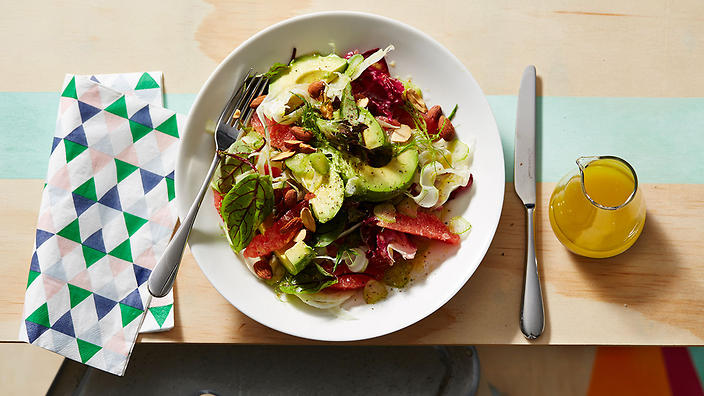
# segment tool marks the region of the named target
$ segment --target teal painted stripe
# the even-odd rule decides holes
[[[688,347],[690,355],[694,366],[698,374],[699,380],[700,378],[700,382],[704,387],[704,347]]]
[[[704,98],[616,98],[547,97],[538,99],[538,181],[554,182],[575,166],[574,161],[580,155],[610,154],[619,156],[629,161],[637,171],[640,181],[646,183],[704,183],[704,164],[699,159],[704,147]],[[58,93],[22,93],[0,92],[0,130],[4,144],[0,146],[0,178],[41,178],[45,176],[58,104]],[[496,118],[504,148],[507,182],[512,180],[513,158],[513,142],[515,130],[516,96],[489,96],[488,100]],[[182,113],[187,113],[195,98],[195,94],[166,94],[166,107]]]

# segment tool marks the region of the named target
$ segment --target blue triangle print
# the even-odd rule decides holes
[[[38,258],[36,251],[35,251],[32,256],[30,267],[30,270],[36,272],[41,273],[41,270],[39,265]]]
[[[96,83],[100,83],[100,81],[95,77],[97,76],[92,75],[94,76],[91,76],[90,80],[96,82]]]
[[[50,328],[48,328],[43,326],[29,321],[25,321],[28,339],[31,344],[40,336]]]
[[[141,299],[138,289],[135,289],[126,297],[122,300],[119,302],[121,303],[132,307],[140,310],[144,310]]]
[[[166,177],[173,180],[175,176],[174,175],[175,171],[173,171],[166,176]]]
[[[137,282],[140,287],[143,283],[147,281],[152,271],[148,269],[137,265],[133,264],[134,271]]]
[[[73,201],[77,216],[79,216],[83,213],[94,204],[97,202],[74,193],[72,193]]]
[[[85,133],[82,125],[77,126],[71,133],[64,138],[66,139],[73,142],[87,147],[88,145]]]
[[[132,121],[148,127],[153,129],[152,121],[149,112],[149,106],[147,105],[135,113],[130,119]]]
[[[140,172],[143,186],[145,194],[152,190],[163,178],[163,177],[151,172],[145,170],[140,167]]]
[[[101,319],[111,311],[117,303],[116,301],[106,298],[94,293],[93,295],[97,313],[99,321]]]
[[[79,99],[78,103],[79,109],[81,116],[82,122],[85,122],[92,117],[102,110],[86,103],[82,102]]]
[[[84,241],[83,245],[87,246],[103,253],[107,253],[104,244],[104,238],[103,240],[102,230],[98,230]]]
[[[76,337],[75,336],[74,328],[71,315],[69,310],[60,318],[52,325],[51,329],[55,330],[62,333],[72,337]]]
[[[104,205],[119,211],[122,211],[119,195],[118,191],[117,186],[113,186],[110,190],[101,197],[98,202]]]
[[[52,146],[51,153],[53,153],[56,148],[61,141],[62,139],[54,136]]]
[[[55,234],[39,229],[37,229],[36,234],[36,240],[35,245],[37,248],[41,246],[44,242],[53,236]]]

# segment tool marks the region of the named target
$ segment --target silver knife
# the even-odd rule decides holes
[[[522,201],[526,210],[527,218],[526,262],[524,283],[520,314],[520,328],[526,338],[535,339],[542,334],[544,327],[544,315],[542,295],[535,252],[534,233],[534,212],[536,204],[536,185],[535,162],[536,158],[535,141],[536,68],[532,64],[524,70],[519,91],[516,127],[514,166],[514,187],[517,194]]]

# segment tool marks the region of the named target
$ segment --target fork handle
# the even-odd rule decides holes
[[[152,271],[148,281],[148,287],[150,294],[156,297],[163,297],[172,289],[175,279],[189,235],[204,196],[210,184],[211,179],[220,161],[220,156],[216,153],[206,177],[199,191],[186,216],[180,226],[167,246],[163,254]]]

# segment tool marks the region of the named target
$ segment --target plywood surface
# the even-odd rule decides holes
[[[544,290],[547,324],[538,344],[619,344],[623,345],[664,344],[704,345],[704,271],[699,254],[704,248],[704,185],[642,185],[648,208],[648,216],[643,234],[629,251],[614,258],[599,260],[578,257],[566,251],[552,233],[544,206],[540,207],[537,216],[537,250]],[[451,301],[429,317],[406,329],[390,335],[362,342],[366,344],[526,344],[517,325],[522,281],[524,245],[524,213],[511,185],[507,185],[504,209],[496,235],[484,260],[472,278]],[[297,344],[310,342],[271,330],[251,320],[232,307],[207,281],[190,253],[186,255],[176,283],[176,327],[170,332],[142,335],[140,342],[271,343]],[[0,268],[6,286],[0,290],[0,341],[16,341],[42,183],[38,180],[0,180],[0,238],[2,242]],[[540,183],[539,190],[540,202],[547,202],[554,183]]]

